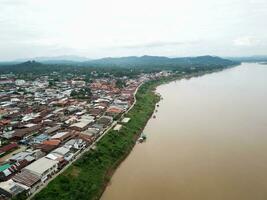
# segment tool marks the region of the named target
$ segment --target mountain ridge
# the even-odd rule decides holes
[[[151,56],[145,55],[138,57],[137,56],[119,57],[115,58],[111,57],[104,58],[80,62],[55,63],[45,63],[32,60],[21,63],[12,64],[8,65],[0,65],[0,72],[12,72],[21,73],[19,72],[29,73],[33,71],[38,72],[58,70],[62,72],[69,70],[76,70],[93,69],[109,68],[110,70],[115,68],[124,69],[129,70],[127,69],[143,70],[150,71],[171,70],[184,69],[192,67],[196,68],[201,67],[207,67],[211,68],[216,67],[226,67],[236,65],[241,62],[233,61],[215,56],[204,56],[190,57],[170,58],[162,56]]]

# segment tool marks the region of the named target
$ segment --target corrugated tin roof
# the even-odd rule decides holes
[[[12,179],[16,182],[20,183],[29,187],[33,186],[35,184],[39,181],[40,181],[40,179],[37,175],[33,174],[30,172],[26,170],[20,173],[15,175]]]
[[[1,172],[7,169],[12,165],[9,164],[3,164],[5,165],[1,165],[0,168],[0,172]]]
[[[43,157],[29,165],[24,168],[25,169],[38,174],[43,174],[44,172],[58,163],[57,161],[54,161],[47,158]]]

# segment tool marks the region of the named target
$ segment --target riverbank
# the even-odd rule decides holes
[[[164,100],[159,102],[156,114],[156,119],[150,119],[144,130],[148,137],[147,142],[141,145],[136,145],[127,158],[116,171],[100,200],[144,200],[151,199],[155,200],[170,199],[195,200],[231,200],[238,199],[249,200],[256,196],[260,199],[265,199],[266,193],[264,187],[267,177],[265,173],[266,159],[266,125],[267,114],[261,107],[266,104],[266,81],[267,69],[263,66],[251,63],[245,63],[241,66],[187,80],[175,81],[157,87],[156,92],[162,95]]]
[[[204,72],[200,72],[188,75],[177,75],[172,77],[168,77],[157,80],[149,81],[140,87],[136,95],[136,103],[134,106],[126,116],[131,118],[130,122],[122,128],[120,132],[111,131],[104,136],[99,142],[96,149],[86,153],[63,173],[48,184],[49,185],[45,188],[32,199],[42,200],[43,199],[47,200],[56,198],[59,199],[99,199],[106,187],[112,175],[120,163],[128,156],[135,144],[136,140],[140,134],[153,113],[156,104],[161,98],[153,92],[158,85],[183,78],[189,78],[193,76],[199,76],[208,73],[215,72],[213,71],[206,71]]]
[[[154,81],[143,84],[139,89],[136,95],[136,103],[126,116],[131,118],[130,122],[121,129],[119,133],[112,130],[108,133],[99,141],[95,150],[90,151],[85,154],[71,166],[66,171],[49,183],[47,187],[43,189],[40,193],[36,194],[33,199],[53,199],[57,196],[57,199],[99,199],[113,172],[121,162],[129,153],[133,147],[138,136],[154,111],[155,104],[159,101],[159,97],[152,92],[156,81]]]

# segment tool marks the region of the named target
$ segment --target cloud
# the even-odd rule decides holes
[[[236,39],[233,41],[235,46],[254,46],[259,44],[260,40],[254,37],[250,36],[243,36],[245,37],[240,37]]]
[[[1,0],[1,3],[0,4],[3,6],[16,6],[23,5],[27,5],[28,2],[27,1],[17,0]]]
[[[89,57],[96,57],[111,56],[153,54],[171,56],[175,54],[183,55],[214,54],[222,56],[231,54],[231,48],[237,55],[248,54],[264,54],[267,50],[267,32],[266,28],[267,0],[226,0],[222,1],[206,0],[201,1],[197,0],[138,0],[134,1],[128,0],[114,0],[110,1],[100,0],[77,0],[73,1],[59,0],[0,0],[0,59],[15,58],[32,54],[46,56],[50,56],[51,51],[47,50],[58,46],[64,49],[70,49],[80,52]],[[69,54],[56,50],[54,54]]]
[[[154,48],[169,47],[185,45],[190,44],[197,43],[194,41],[188,42],[168,41],[159,41],[155,42],[146,43],[138,44],[133,44],[121,46],[121,48],[135,49],[140,48]]]

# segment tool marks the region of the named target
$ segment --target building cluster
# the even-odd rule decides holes
[[[111,128],[115,125],[114,129],[119,131],[123,124],[128,122],[130,118],[122,118],[123,115],[129,108],[133,104],[135,92],[140,84],[152,78],[156,78],[160,76],[167,76],[163,72],[152,74],[143,74],[134,79],[122,78],[125,83],[124,87],[116,87],[116,79],[112,78],[95,78],[88,83],[81,78],[77,78],[69,80],[57,81],[51,84],[49,76],[41,76],[31,81],[20,79],[13,74],[1,75],[0,80],[0,199],[8,199],[24,191],[28,195],[33,193],[47,181],[75,159],[84,151],[90,149],[93,143]],[[90,96],[81,99],[72,95],[72,92],[81,90],[82,89],[90,90]],[[120,119],[120,123],[116,122]]]

